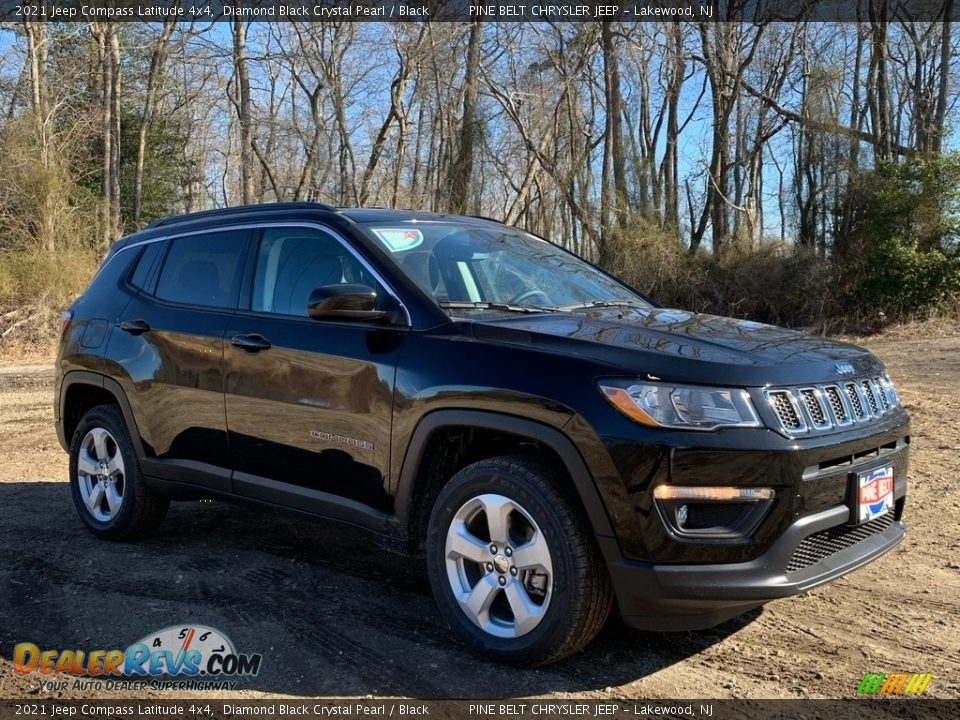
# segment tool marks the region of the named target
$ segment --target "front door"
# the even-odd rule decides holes
[[[333,234],[313,227],[265,228],[256,250],[256,263],[248,303],[229,322],[224,341],[226,412],[234,474],[234,491],[240,495],[360,523],[392,512],[392,500],[386,487],[389,470],[392,408],[395,368],[405,332],[371,324],[312,320],[306,315],[310,291],[322,286],[343,283],[365,284],[383,292],[370,272]]]

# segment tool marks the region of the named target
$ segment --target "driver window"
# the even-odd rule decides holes
[[[336,239],[320,231],[307,228],[274,228],[265,230],[258,251],[251,306],[254,311],[306,317],[308,300],[311,292],[322,286],[340,284],[361,284],[376,288],[375,281],[357,259]]]

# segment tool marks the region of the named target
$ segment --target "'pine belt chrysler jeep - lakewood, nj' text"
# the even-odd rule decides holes
[[[115,243],[86,292],[64,313],[57,368],[55,419],[61,443],[70,455],[70,484],[79,516],[94,535],[110,540],[133,540],[158,527],[171,499],[222,498],[361,527],[394,552],[424,554],[439,612],[466,645],[503,661],[531,666],[556,661],[587,645],[615,606],[628,625],[659,630],[707,628],[767,602],[814,588],[870,562],[903,539],[910,422],[879,359],[855,346],[761,324],[664,308],[574,255],[528,233],[485,219],[377,209],[337,209],[310,202],[220,209],[162,220]]]

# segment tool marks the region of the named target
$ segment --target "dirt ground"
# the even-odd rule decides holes
[[[536,671],[509,670],[473,656],[457,645],[437,617],[422,564],[383,554],[363,538],[304,522],[216,503],[176,503],[157,536],[135,545],[100,543],[85,532],[75,514],[66,481],[67,462],[52,429],[51,370],[45,366],[0,367],[0,697],[75,697],[83,694],[39,691],[36,677],[15,676],[12,667],[13,645],[27,640],[49,648],[121,648],[154,630],[181,623],[201,623],[225,631],[241,652],[261,652],[264,658],[262,673],[238,691],[216,696],[407,696],[433,699],[522,696],[621,698],[852,697],[863,672],[932,672],[927,696],[960,698],[960,336],[935,338],[883,337],[865,342],[887,363],[914,421],[912,465],[906,515],[911,533],[898,549],[851,576],[801,596],[779,601],[711,631],[669,634],[641,633],[613,621],[588,650],[563,664]]]

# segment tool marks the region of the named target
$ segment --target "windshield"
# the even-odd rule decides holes
[[[548,242],[512,228],[441,222],[415,223],[380,224],[367,226],[372,235],[391,255],[399,267],[443,308],[484,308],[491,305],[500,310],[563,310],[608,304],[644,307],[649,305],[642,298],[572,254]]]

